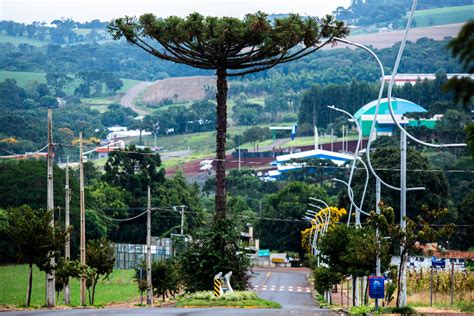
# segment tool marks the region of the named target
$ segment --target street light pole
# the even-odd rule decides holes
[[[381,271],[380,250],[380,234],[379,229],[377,226],[376,233],[377,244],[376,259],[376,276],[381,276]],[[376,179],[376,214],[380,215],[381,188],[381,184],[379,179]],[[376,298],[375,301],[375,307],[377,311],[378,309],[378,298]]]
[[[406,153],[407,148],[406,146],[407,136],[404,130],[400,130],[400,189],[400,225],[402,232],[406,232]],[[407,288],[406,279],[406,256],[404,253],[405,251],[403,243],[400,246],[400,253],[402,262],[401,269],[401,276],[400,283],[401,289],[400,306],[406,306],[406,292]]]

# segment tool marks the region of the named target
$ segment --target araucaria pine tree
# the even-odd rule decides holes
[[[330,15],[320,19],[291,14],[284,18],[277,18],[272,23],[264,12],[246,15],[244,19],[228,17],[205,17],[198,13],[194,13],[185,18],[173,16],[166,18],[158,18],[152,14],[144,14],[140,18],[126,17],[113,20],[108,27],[114,39],[124,38],[130,43],[161,59],[183,64],[202,69],[215,70],[217,79],[216,159],[216,176],[215,221],[224,220],[226,208],[225,169],[225,152],[226,136],[228,77],[241,76],[272,68],[278,64],[292,61],[310,54],[324,46],[335,42],[333,37],[345,37],[348,33],[348,29],[342,21],[337,21]]]

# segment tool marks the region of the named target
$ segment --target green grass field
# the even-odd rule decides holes
[[[16,80],[18,85],[23,88],[27,86],[28,82],[32,81],[36,81],[39,83],[45,83],[46,81],[45,76],[47,75],[44,73],[29,72],[25,72],[7,71],[1,70],[0,73],[0,82],[2,82],[6,80],[7,79],[14,79]]]
[[[415,12],[414,18],[416,22],[416,27],[424,27],[428,26],[449,24],[456,23],[461,23],[474,18],[474,4],[472,5],[458,6],[421,10]]]
[[[133,280],[134,270],[115,270],[108,279],[99,281],[96,290],[95,305],[103,305],[122,302],[130,302],[138,299],[139,295],[136,283]],[[23,306],[25,303],[28,279],[28,265],[8,265],[6,266],[0,266],[0,304],[19,306]],[[45,274],[35,267],[33,277],[33,285],[31,305],[37,307],[43,306],[45,302]],[[74,278],[71,282],[71,297],[72,305],[76,306],[80,303],[79,292],[79,281]],[[58,305],[63,305],[63,297],[61,293]]]
[[[48,40],[41,41],[36,39],[31,39],[27,37],[23,36],[10,36],[3,33],[0,33],[0,42],[7,42],[11,43],[16,46],[20,44],[28,44],[34,46],[41,46],[49,44]]]

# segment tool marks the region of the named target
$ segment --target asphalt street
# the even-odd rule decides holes
[[[1,316],[11,315],[60,316],[66,316],[79,315],[83,316],[108,315],[120,316],[137,315],[161,315],[180,316],[191,315],[195,316],[228,315],[259,315],[263,316],[270,315],[289,315],[302,316],[325,315],[338,315],[336,313],[317,308],[310,292],[309,284],[307,280],[308,270],[304,269],[281,268],[275,269],[265,269],[255,268],[252,279],[253,290],[257,292],[259,297],[275,301],[282,305],[282,309],[247,309],[225,308],[115,308],[93,309],[46,310],[41,310],[10,312],[0,313]]]

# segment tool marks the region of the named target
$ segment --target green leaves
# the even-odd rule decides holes
[[[348,28],[341,22],[335,20],[331,15],[319,20],[309,17],[302,17],[297,14],[291,14],[284,18],[275,19],[273,23],[269,21],[266,14],[262,12],[257,12],[253,14],[247,14],[243,20],[231,17],[205,17],[198,13],[193,13],[185,18],[174,16],[159,18],[150,13],[142,15],[139,19],[128,17],[119,18],[112,21],[107,29],[114,39],[124,38],[128,41],[135,44],[146,51],[160,58],[204,69],[217,69],[236,70],[228,75],[241,75],[272,67],[276,64],[289,61],[303,56],[302,53],[310,53],[331,41],[333,37],[345,37],[348,33]],[[321,45],[320,38],[328,38]],[[153,40],[147,43],[147,38]]]

